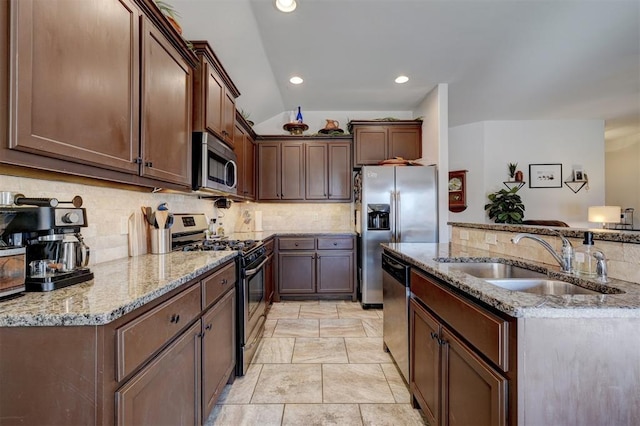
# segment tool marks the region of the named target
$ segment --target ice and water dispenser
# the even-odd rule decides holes
[[[390,230],[390,204],[367,204],[368,230]]]

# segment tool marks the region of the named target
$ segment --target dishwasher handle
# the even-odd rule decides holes
[[[390,256],[383,252],[382,255],[382,267],[383,271],[387,273],[393,277],[397,281],[405,286],[409,286],[409,276],[410,266]]]

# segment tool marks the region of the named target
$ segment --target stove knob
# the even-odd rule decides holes
[[[74,212],[67,212],[69,213],[65,213],[62,217],[62,222],[68,224],[75,224],[79,222],[80,220],[80,216],[78,213]]]

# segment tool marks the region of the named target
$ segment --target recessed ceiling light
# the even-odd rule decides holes
[[[298,85],[302,83],[303,81],[303,79],[301,77],[297,76],[292,76],[289,81],[293,84]]]
[[[395,79],[395,81],[396,83],[401,84],[405,83],[410,79],[406,76],[403,75],[399,76]]]
[[[295,10],[297,6],[297,4],[296,0],[275,0],[275,5],[277,9],[283,12],[287,13],[291,12]]]

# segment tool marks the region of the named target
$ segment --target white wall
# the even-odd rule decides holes
[[[448,84],[440,84],[430,91],[415,111],[415,116],[423,116],[422,136],[423,164],[438,164],[438,202],[439,242],[448,242],[450,237],[447,223],[448,213],[448,200],[447,193],[449,153],[448,142]]]
[[[483,188],[477,188],[476,182],[469,194],[469,206],[465,216],[472,221],[484,222],[477,218],[484,217],[486,222],[490,222],[483,209],[488,193],[504,188],[503,181],[507,180],[507,162],[517,162],[527,183],[519,192],[525,206],[525,219],[563,220],[571,226],[582,227],[594,226],[586,221],[588,206],[603,205],[605,200],[604,169],[604,123],[600,120],[542,120],[538,121],[489,121],[452,129],[451,151],[456,153],[455,168],[471,170],[484,173],[476,179],[483,181]],[[585,189],[575,194],[564,185],[560,188],[529,188],[529,164],[543,164],[562,163],[562,181],[568,180],[574,167],[581,167],[589,177],[589,190]],[[483,157],[484,167],[480,171],[476,162]],[[459,220],[463,217],[450,213],[450,220]],[[482,144],[482,157],[478,153],[478,144]]]
[[[606,205],[615,205],[623,208],[634,208],[634,229],[640,228],[640,134],[626,136],[621,139],[617,139],[605,142],[605,164],[606,186],[605,193]]]
[[[484,122],[452,127],[449,131],[449,170],[467,170],[466,179],[466,195],[467,209],[457,213],[448,211],[448,221],[463,222],[481,223],[485,222],[485,213],[483,209],[477,207],[486,204],[484,142]]]
[[[415,115],[410,111],[305,111],[303,106],[302,110],[303,122],[310,127],[303,135],[311,135],[316,133],[325,127],[327,119],[337,120],[341,129],[348,133],[347,125],[350,120],[369,120],[388,117],[400,119],[413,119]],[[255,125],[254,129],[257,134],[264,135],[288,135],[289,133],[283,129],[283,125],[290,122],[290,116],[291,110],[279,114]]]

